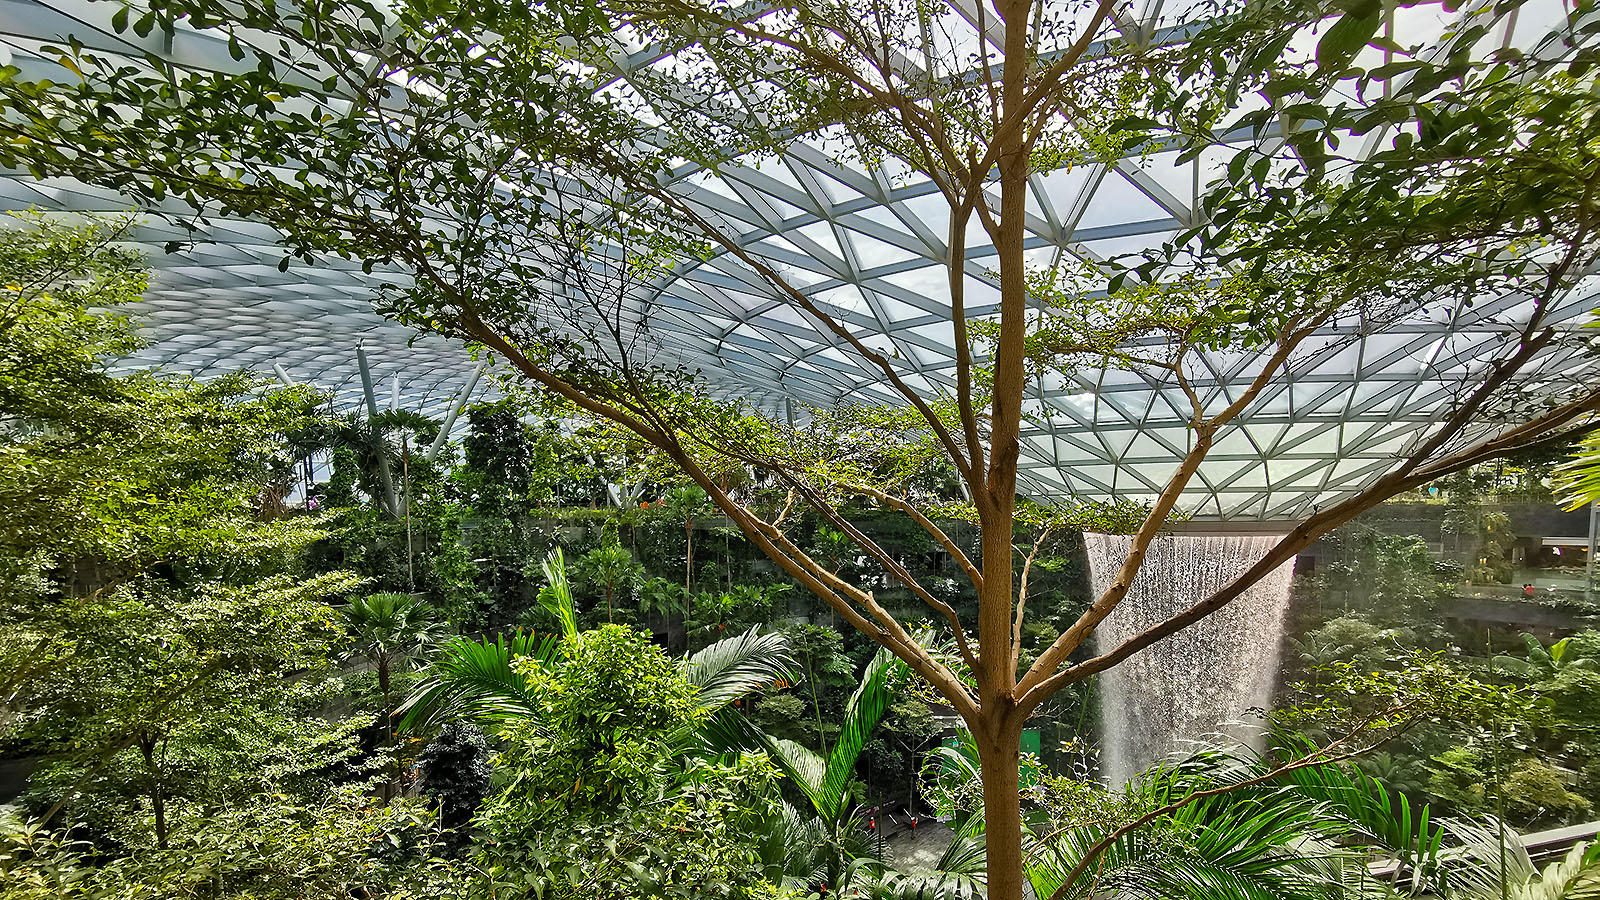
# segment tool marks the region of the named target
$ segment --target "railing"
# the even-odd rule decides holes
[[[1578,842],[1594,840],[1600,833],[1600,822],[1591,822],[1522,835],[1508,832],[1508,836],[1519,840],[1533,863],[1539,865],[1561,858]],[[1402,864],[1400,860],[1391,858],[1379,860],[1369,864],[1369,871],[1373,878],[1385,881],[1393,881],[1401,872]]]
[[[1565,855],[1571,847],[1581,841],[1590,841],[1600,834],[1600,822],[1591,822],[1583,824],[1570,826],[1524,835],[1522,841],[1531,859],[1536,863],[1552,860]]]

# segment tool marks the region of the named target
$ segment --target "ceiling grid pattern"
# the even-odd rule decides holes
[[[212,218],[201,240],[172,255],[161,248],[196,237],[150,216],[132,235],[154,269],[152,289],[135,310],[150,346],[125,364],[207,375],[241,368],[315,384],[347,410],[364,404],[355,349],[366,347],[382,407],[392,403],[440,416],[470,379],[476,364],[459,344],[383,320],[370,302],[386,277],[337,260],[277,269],[284,254],[273,231],[253,222]],[[1291,520],[1371,483],[1446,409],[1463,379],[1503,353],[1524,298],[1505,297],[1458,305],[1443,316],[1421,310],[1369,336],[1345,323],[1326,328],[1207,458],[1183,504],[1195,519]],[[816,141],[797,143],[779,159],[733,161],[711,172],[686,167],[674,174],[676,187],[703,214],[732,228],[743,246],[769,260],[811,298],[893,361],[907,381],[930,393],[948,391],[955,381],[947,271],[948,209],[929,181],[839,159]],[[896,403],[877,371],[727,253],[676,271],[651,297],[649,326],[666,353],[699,369],[714,387],[776,413],[792,399],[825,407],[840,402]],[[1190,444],[1188,398],[1174,386],[1142,373],[1102,367],[1039,383],[1029,392],[1020,479],[1023,491],[1039,498],[1146,499],[1160,489]],[[1044,265],[1068,256],[1095,261],[1156,246],[1194,221],[1194,201],[1208,175],[1203,164],[1175,165],[1170,152],[1035,174],[1030,180],[1027,251]],[[170,42],[116,34],[109,24],[115,4],[70,0],[0,0],[0,49],[11,63],[43,72],[56,64],[38,55],[38,46],[72,35],[92,48],[121,53],[153,51],[196,65],[231,66],[225,45],[210,34],[180,31]],[[72,182],[0,175],[0,205],[89,213],[126,211],[116,194]],[[1195,387],[1210,405],[1226,403],[1255,374],[1263,358],[1257,353],[1203,352],[1193,363]],[[995,252],[979,227],[965,235],[965,292],[970,317],[993,316],[998,295],[988,271]],[[1588,358],[1559,349],[1538,359],[1534,381],[1551,394],[1593,374]],[[1551,320],[1575,328],[1599,302],[1591,278],[1561,301]],[[618,46],[614,54],[620,77],[666,58],[661,49]],[[1116,20],[1125,33],[1158,34],[1158,0],[1139,15],[1123,7]],[[951,0],[953,8],[976,29],[979,0]],[[1559,12],[1558,0],[1535,0],[1521,15],[1547,7]],[[473,398],[495,396],[486,379]]]

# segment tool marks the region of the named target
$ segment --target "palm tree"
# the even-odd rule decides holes
[[[1065,822],[1045,823],[1029,857],[1027,874],[1038,897],[1059,900],[1111,896],[1165,900],[1172,898],[1264,897],[1292,900],[1348,896],[1396,898],[1426,893],[1465,898],[1499,897],[1504,858],[1494,828],[1437,818],[1358,769],[1337,764],[1307,765],[1261,782],[1279,764],[1263,757],[1204,751],[1148,771],[1119,791],[1089,790],[1077,799]],[[1368,866],[1372,852],[1383,852],[1397,861],[1389,875],[1376,879]],[[1524,882],[1530,869],[1520,864],[1514,881]],[[1526,853],[1513,845],[1510,856],[1525,861]]]
[[[875,884],[882,875],[882,861],[876,858],[874,844],[859,819],[854,827],[837,834],[830,824],[812,815],[806,815],[783,801],[756,837],[757,856],[766,878],[786,896],[849,896],[848,891]]]
[[[698,688],[696,699],[702,707],[714,712],[726,709],[731,703],[770,687],[786,687],[798,679],[797,667],[785,636],[778,632],[761,633],[757,625],[742,634],[715,642],[685,659],[683,663],[686,678]]]
[[[679,585],[658,577],[647,580],[638,586],[637,597],[639,611],[649,616],[653,615],[659,619],[670,643],[672,634],[672,618],[681,612],[682,608],[692,603],[692,596],[685,593]],[[683,642],[685,651],[688,645],[687,620],[683,619]]]
[[[547,583],[539,591],[536,598],[540,606],[556,618],[565,637],[574,637],[578,632],[574,603],[569,579],[567,575],[563,551],[558,547],[550,552],[540,567]]]
[[[586,580],[602,590],[606,607],[608,623],[612,622],[612,600],[617,593],[628,589],[643,574],[643,567],[635,561],[632,554],[618,543],[609,543],[586,554],[582,561],[582,569]]]
[[[707,508],[708,498],[704,490],[693,484],[672,490],[663,500],[661,505],[675,518],[683,520],[685,529],[686,549],[685,590],[692,594],[693,588],[692,578],[693,566],[693,533],[695,520],[704,514]],[[687,622],[689,611],[686,605],[685,612],[685,621]]]
[[[355,467],[355,485],[373,499],[374,507],[382,509],[395,519],[403,518],[408,498],[402,497],[394,482],[394,468],[404,469],[408,465],[407,454],[395,445],[394,437],[399,436],[402,446],[414,441],[419,445],[430,443],[438,433],[439,423],[411,410],[387,410],[370,417],[353,414],[344,414],[321,419],[290,437],[297,452],[307,455],[320,450],[344,452]]]
[[[986,852],[983,838],[977,835],[957,833],[952,838],[931,871],[909,875],[885,869],[870,892],[872,896],[904,900],[981,900],[986,882]]]
[[[518,660],[532,660],[538,665],[549,665],[562,636],[558,634],[539,635],[519,631],[512,636],[498,635],[493,640],[456,637],[445,643],[430,666],[429,675],[416,685],[398,711],[404,714],[399,726],[403,732],[455,719],[475,719],[490,724],[536,718],[538,707],[527,688],[527,678],[516,669]]]
[[[1511,890],[1508,895],[1511,900],[1600,900],[1600,843],[1594,844],[1579,842],[1569,852],[1566,857],[1550,864],[1540,873],[1527,875],[1525,881]]]
[[[391,679],[393,670],[404,668],[421,659],[425,649],[435,640],[437,626],[432,609],[412,595],[393,593],[377,593],[354,601],[337,612],[349,641],[346,657],[364,660],[376,667],[382,702],[381,719],[385,744],[394,747],[394,731],[391,721],[394,713]],[[402,774],[399,757],[395,755],[395,780]],[[386,783],[384,789],[387,800],[392,794],[392,783]]]

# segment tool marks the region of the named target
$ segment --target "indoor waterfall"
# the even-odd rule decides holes
[[[1118,785],[1175,750],[1219,735],[1252,744],[1260,737],[1260,723],[1248,710],[1268,707],[1275,682],[1293,567],[1292,561],[1282,565],[1216,614],[1143,650],[1099,676],[1102,725],[1101,773],[1113,785]],[[1146,627],[1178,613],[1212,593],[1261,558],[1278,541],[1278,536],[1180,534],[1158,537],[1150,546],[1144,564],[1124,602],[1097,629],[1097,645],[1103,653]],[[1085,534],[1094,592],[1098,595],[1109,586],[1131,543],[1131,537]]]

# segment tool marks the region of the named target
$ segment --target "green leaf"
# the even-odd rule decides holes
[[[1382,24],[1382,5],[1376,0],[1362,0],[1337,20],[1319,40],[1316,51],[1316,59],[1320,70],[1333,73],[1344,71],[1355,56],[1372,39]]]

